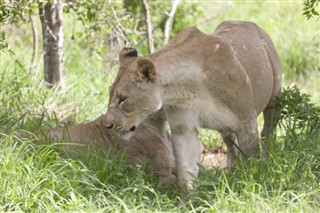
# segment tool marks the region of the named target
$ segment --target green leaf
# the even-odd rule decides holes
[[[314,7],[311,11],[313,15],[318,16],[319,16],[319,14],[315,9]]]

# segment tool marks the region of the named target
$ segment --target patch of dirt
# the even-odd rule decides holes
[[[217,146],[211,149],[203,149],[202,155],[202,159],[201,164],[205,167],[210,169],[213,168],[223,169],[228,167],[227,159],[227,155],[226,151],[223,150],[222,146]]]

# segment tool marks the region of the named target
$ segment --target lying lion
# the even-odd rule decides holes
[[[94,147],[97,151],[102,150],[106,151],[110,150],[118,156],[125,155],[128,163],[136,165],[140,165],[146,162],[150,163],[151,168],[146,171],[154,171],[159,176],[165,179],[171,179],[174,177],[172,173],[175,168],[175,163],[170,136],[165,127],[165,121],[163,118],[162,111],[155,113],[151,116],[137,128],[135,134],[128,140],[121,139],[119,136],[105,126],[105,115],[102,115],[94,120],[84,124],[73,125],[55,128],[45,132],[45,136],[50,138],[55,143],[63,142],[61,147],[63,152],[69,153],[75,151],[87,150],[90,147]]]

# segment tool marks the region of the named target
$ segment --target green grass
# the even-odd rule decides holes
[[[34,73],[29,73],[28,67],[31,59],[31,50],[32,46],[29,25],[23,25],[12,28],[14,36],[10,37],[8,41],[15,55],[1,52],[0,95],[0,212],[169,212],[266,212],[320,212],[320,128],[309,129],[311,123],[304,123],[307,128],[303,130],[295,124],[294,120],[304,118],[305,114],[283,117],[277,137],[269,143],[270,155],[268,159],[251,159],[246,165],[239,162],[228,171],[200,169],[200,174],[195,183],[195,189],[190,195],[184,208],[178,210],[177,186],[163,186],[150,175],[146,175],[141,168],[126,165],[123,160],[109,156],[108,152],[98,154],[95,150],[71,155],[62,155],[57,146],[52,146],[48,140],[40,146],[35,139],[23,141],[14,135],[21,131],[33,132],[69,123],[77,123],[91,120],[105,112],[108,100],[108,89],[117,71],[117,67],[109,68],[107,57],[115,58],[118,52],[108,52],[106,58],[100,59],[74,41],[69,40],[72,20],[66,19],[66,66],[68,82],[68,89],[63,92],[47,89],[42,79],[42,69],[41,62]],[[319,88],[319,51],[312,45],[316,42],[312,39],[316,34],[316,24],[312,21],[307,21],[301,15],[301,2],[293,3],[251,1],[249,2],[237,2],[224,14],[207,25],[199,26],[206,32],[212,32],[216,25],[224,19],[243,19],[255,21],[270,33],[278,49],[284,69],[285,85],[294,82],[302,91],[310,93],[311,99],[318,106],[320,101]],[[220,140],[218,136],[207,131],[201,130],[201,138],[203,142],[212,146]],[[299,107],[293,108],[294,103],[287,101],[291,109],[307,114],[314,105],[299,111]],[[222,3],[207,3],[206,10],[215,11]]]
[[[31,142],[24,141],[22,145],[17,146],[14,137],[5,135],[1,139],[1,168],[0,175],[1,181],[0,194],[0,211],[10,212],[15,211],[29,212],[27,211],[46,212],[68,211],[107,212],[122,212],[145,210],[162,210],[175,208],[174,204],[165,193],[161,194],[148,181],[149,178],[141,171],[135,168],[124,165],[123,161],[116,159],[111,159],[106,155],[99,155],[93,151],[81,155],[82,161],[78,159],[62,158],[52,146],[36,146]],[[166,206],[160,205],[167,202]]]

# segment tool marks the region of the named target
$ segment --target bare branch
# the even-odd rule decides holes
[[[172,25],[174,18],[175,13],[180,2],[180,0],[172,0],[171,3],[171,9],[170,13],[167,13],[168,17],[168,18],[165,25],[164,38],[163,45],[165,45],[169,40],[172,27]]]
[[[152,26],[149,11],[148,5],[148,1],[146,0],[142,0],[143,7],[144,11],[146,25],[147,33],[148,46],[149,52],[150,53],[154,52],[154,43],[152,31]]]
[[[211,16],[202,20],[198,21],[197,25],[205,24],[206,23],[219,16],[227,11],[233,3],[233,0],[229,0],[225,3]]]
[[[158,24],[159,25],[155,26],[152,30],[152,33],[156,31],[154,30],[156,30],[162,26],[165,22],[167,18],[167,17],[168,16],[164,15],[161,20]],[[139,46],[145,41],[146,37],[143,38],[135,45],[136,47]]]

